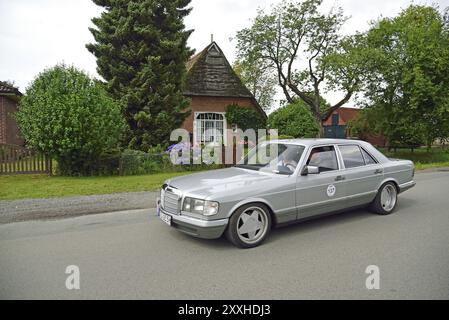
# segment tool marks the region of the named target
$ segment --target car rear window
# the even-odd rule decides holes
[[[339,148],[342,155],[343,161],[346,169],[347,168],[351,168],[355,167],[364,166],[365,162],[359,147],[355,145],[340,145]]]
[[[362,148],[361,149],[365,162],[365,164],[368,165],[377,163],[377,161],[369,154]]]

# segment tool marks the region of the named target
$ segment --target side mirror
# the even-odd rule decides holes
[[[315,166],[305,166],[301,173],[302,175],[315,174],[319,174],[319,167]]]

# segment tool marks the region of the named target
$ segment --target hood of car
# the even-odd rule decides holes
[[[169,185],[178,189],[182,192],[194,196],[205,198],[218,194],[239,192],[238,189],[243,189],[248,190],[248,188],[255,189],[263,184],[268,183],[274,179],[280,179],[287,176],[283,175],[274,174],[233,167],[230,168],[206,171],[178,177],[173,178],[167,181]]]

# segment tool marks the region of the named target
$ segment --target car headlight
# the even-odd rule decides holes
[[[214,201],[205,201],[203,215],[208,216],[214,215],[218,213],[219,205],[219,203]]]
[[[219,202],[198,199],[189,197],[184,198],[183,207],[183,211],[185,211],[200,214],[207,216],[209,216],[214,215],[218,213],[219,206]]]

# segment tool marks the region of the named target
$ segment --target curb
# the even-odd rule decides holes
[[[423,173],[434,172],[449,172],[449,167],[445,166],[446,167],[439,167],[429,168],[418,170],[415,171],[415,174]]]
[[[32,220],[69,218],[76,216],[129,210],[154,208],[156,205],[156,199],[159,192],[132,192],[130,193],[123,193],[99,195],[56,198],[14,200],[0,201],[0,224]]]

